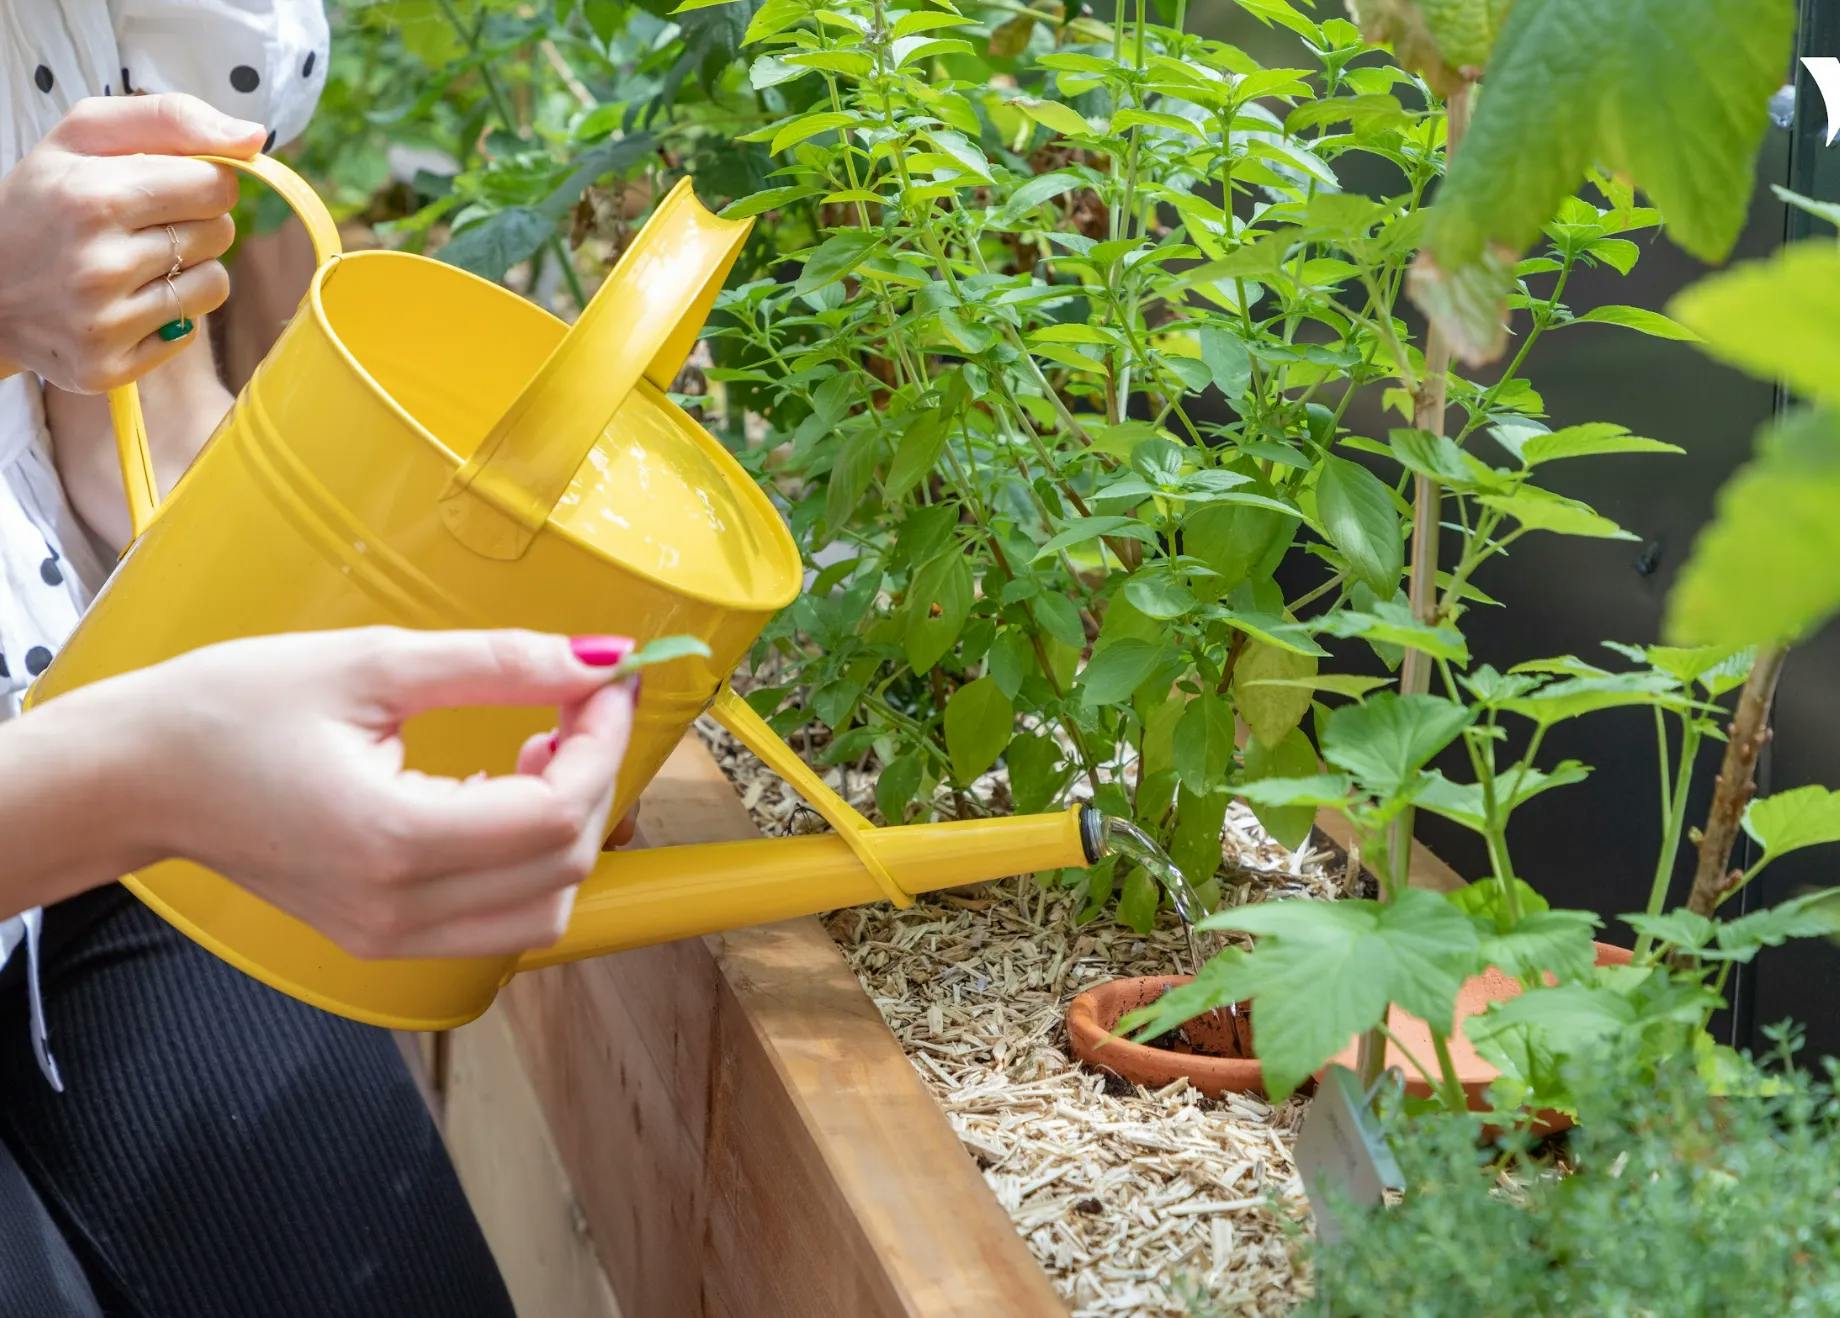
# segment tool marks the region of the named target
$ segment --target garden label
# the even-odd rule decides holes
[[[1365,1206],[1381,1202],[1383,1190],[1404,1188],[1402,1177],[1375,1119],[1369,1099],[1353,1070],[1332,1065],[1324,1076],[1309,1109],[1294,1152],[1303,1184],[1315,1215],[1318,1238],[1332,1244],[1343,1235],[1335,1208],[1349,1204]]]

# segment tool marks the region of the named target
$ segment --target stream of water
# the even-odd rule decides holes
[[[1143,868],[1165,891],[1184,926],[1191,963],[1190,974],[1198,974],[1205,959],[1196,925],[1205,914],[1200,899],[1185,877],[1163,849],[1147,834],[1127,820],[1107,815],[1104,822],[1104,843],[1106,852]]]

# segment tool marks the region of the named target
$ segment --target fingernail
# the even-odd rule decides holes
[[[559,734],[552,734],[548,740],[547,746],[549,753],[553,754],[558,750],[559,744]]]
[[[612,667],[620,663],[632,652],[636,643],[631,637],[607,635],[579,636],[571,638],[570,645],[575,657],[585,664],[596,667]]]

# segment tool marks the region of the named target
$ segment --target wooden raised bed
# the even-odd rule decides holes
[[[491,1014],[432,1052],[450,1146],[523,1309],[535,1318],[609,1314],[583,1270],[585,1253],[597,1260],[620,1311],[631,1318],[701,1315],[1058,1315],[1067,1312],[833,942],[814,918],[632,952],[519,977]],[[757,835],[734,793],[703,746],[688,737],[645,795],[640,834],[648,845],[741,839]],[[524,1076],[505,1075],[499,1034],[508,1022]],[[574,1215],[586,1249],[542,1225]],[[570,1184],[562,1190],[540,1166],[553,1152]],[[543,1253],[551,1266],[531,1267],[529,1254]],[[527,1129],[539,1108],[546,1130]],[[519,1099],[525,1076],[536,1102]],[[483,1107],[496,1119],[466,1118]]]

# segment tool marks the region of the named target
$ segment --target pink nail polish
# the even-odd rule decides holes
[[[570,645],[574,655],[582,662],[593,667],[612,667],[620,663],[632,652],[636,643],[631,637],[605,635],[579,636],[571,638]]]
[[[559,734],[553,734],[548,738],[547,749],[553,755],[558,750],[559,744]]]

